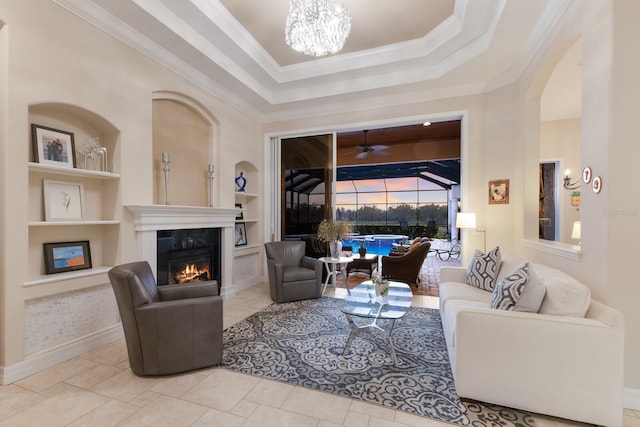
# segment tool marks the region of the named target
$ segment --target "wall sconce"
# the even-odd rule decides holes
[[[581,182],[581,177],[577,178],[574,182],[570,177],[570,172],[571,172],[568,168],[565,172],[565,176],[563,182],[563,188],[567,190],[574,190],[579,189],[581,185],[580,180]]]
[[[458,212],[456,218],[456,228],[465,229],[473,229],[477,232],[483,233],[483,252],[486,252],[486,230],[478,230],[476,224],[476,213],[466,213]]]

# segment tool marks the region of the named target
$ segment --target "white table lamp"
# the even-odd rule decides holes
[[[580,245],[581,233],[581,221],[575,221],[574,220],[572,229],[571,238],[579,241],[577,245]]]
[[[486,231],[477,229],[476,217],[476,213],[466,213],[458,212],[456,218],[456,228],[465,229],[473,229],[477,232],[483,233],[483,251],[486,252]]]

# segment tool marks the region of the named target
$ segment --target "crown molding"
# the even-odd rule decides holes
[[[526,44],[509,68],[487,81],[435,85],[436,80],[484,53],[490,47],[506,5],[506,0],[456,0],[453,14],[423,38],[364,51],[332,56],[281,67],[271,57],[217,0],[189,0],[180,17],[159,0],[130,0],[139,8],[193,48],[190,56],[198,56],[200,64],[208,64],[206,73],[155,42],[92,1],[86,0],[52,0],[68,10],[235,108],[261,122],[326,115],[328,111],[345,113],[354,111],[450,97],[472,95],[496,89],[517,81],[572,0],[556,0],[548,2]],[[186,19],[194,12],[211,20],[212,27],[208,38],[190,26]],[[212,33],[222,37],[211,38]]]

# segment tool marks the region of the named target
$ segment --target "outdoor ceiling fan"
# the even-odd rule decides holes
[[[360,151],[354,158],[360,159],[364,159],[368,158],[369,153],[379,155],[388,155],[389,146],[383,145],[371,145],[367,144],[367,136],[368,130],[363,130],[364,134],[364,144],[359,145]]]

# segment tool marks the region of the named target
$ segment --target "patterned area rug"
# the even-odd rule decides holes
[[[345,316],[340,310],[345,301],[341,299],[323,297],[318,299],[271,305],[224,331],[224,343],[223,368],[334,394],[465,426],[535,426],[534,420],[529,414],[516,410],[458,398],[456,394],[438,310],[411,307],[408,313],[395,324],[392,336],[398,359],[398,365],[394,367],[382,333],[363,332],[356,337],[346,354],[341,355],[350,331]]]

